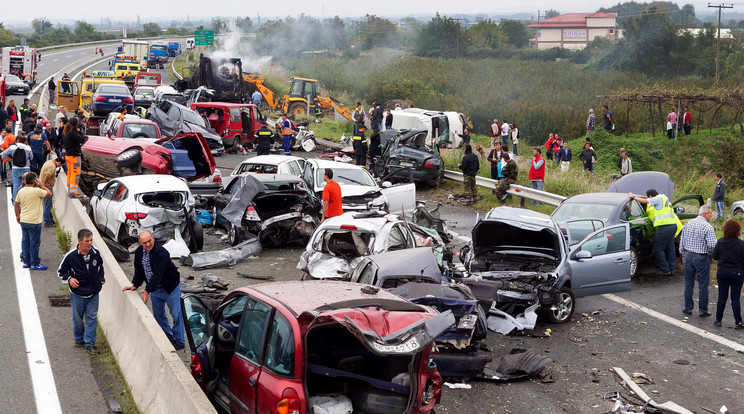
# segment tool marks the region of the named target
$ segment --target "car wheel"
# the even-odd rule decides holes
[[[638,268],[639,261],[638,256],[637,250],[636,248],[631,246],[630,249],[630,274],[631,280],[636,275]]]
[[[120,154],[116,158],[116,163],[117,167],[122,168],[130,168],[136,166],[140,164],[142,160],[142,155],[139,149],[133,149],[135,148],[126,150]]]
[[[549,322],[555,324],[561,324],[570,320],[574,311],[575,305],[575,298],[571,289],[564,285],[560,290],[557,303],[554,307],[556,309],[549,309],[547,315]]]
[[[200,252],[203,248],[204,242],[204,236],[202,224],[199,222],[194,222],[193,225],[194,232],[193,234],[196,250]]]
[[[440,173],[433,183],[432,187],[437,188],[441,185],[444,177],[444,169],[443,167]]]
[[[295,102],[297,103],[293,103],[289,108],[289,114],[295,117],[308,115],[307,114],[306,107],[306,104],[299,102]]]
[[[229,240],[231,245],[234,246],[238,244],[242,241],[242,238],[241,229],[236,227],[233,223],[230,222],[228,226],[228,232]]]
[[[744,215],[744,210],[740,209],[736,209],[733,213],[733,216],[740,216]]]

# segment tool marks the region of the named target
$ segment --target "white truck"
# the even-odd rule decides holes
[[[191,50],[194,49],[195,45],[195,41],[194,38],[187,38],[186,41],[186,48],[187,50]]]
[[[417,108],[410,108],[402,110],[394,110],[390,112],[393,119],[392,128],[414,130],[420,129],[428,131],[426,139],[426,145],[431,146],[436,144],[442,147],[450,147],[455,148],[459,147],[462,140],[458,134],[463,133],[463,128],[466,124],[465,116],[461,113],[449,111],[436,111]],[[383,116],[387,118],[387,111]]]
[[[146,67],[148,56],[149,50],[149,46],[148,42],[144,41],[132,40],[122,40],[122,54],[125,56],[131,56],[135,57],[142,67]]]
[[[25,83],[32,87],[36,83],[38,56],[37,49],[24,46],[2,47],[2,62],[0,65],[0,72],[16,75]]]

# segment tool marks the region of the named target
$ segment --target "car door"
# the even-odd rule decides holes
[[[315,175],[313,167],[310,163],[306,163],[302,177],[303,181],[307,184],[309,192],[314,195],[319,196],[319,194],[316,194],[316,188],[314,180]]]
[[[629,223],[630,228],[631,246],[636,248],[641,257],[647,257],[653,254],[653,247],[651,242],[654,232],[652,223],[641,204],[635,200],[629,200],[621,213],[620,221]]]
[[[273,311],[272,307],[252,297],[248,297],[238,333],[234,354],[229,365],[230,413],[249,413],[262,412],[257,410],[258,385],[267,350],[265,344],[267,331]]]
[[[108,216],[108,208],[112,198],[113,198],[115,192],[119,185],[119,181],[111,181],[102,189],[101,194],[97,199],[94,210],[94,217],[96,226],[104,231],[111,236],[115,236],[115,234],[109,232],[106,225]]]
[[[585,239],[590,234],[604,227],[604,222],[598,219],[576,219],[574,220],[568,220],[564,222],[562,230],[569,246],[573,246]]]
[[[188,294],[181,297],[181,304],[185,327],[186,337],[192,354],[191,363],[191,374],[206,394],[210,394],[208,384],[213,381],[215,373],[215,338],[216,326],[214,322],[210,308],[198,297],[192,294]]]
[[[630,245],[630,238],[629,225],[625,223],[604,228],[589,234],[579,243],[570,249],[568,264],[570,268],[571,288],[576,297],[631,290]]]
[[[125,213],[136,212],[137,203],[129,201],[129,189],[123,184],[119,184],[114,190],[108,206],[106,210],[107,211],[106,218],[107,218],[106,227],[113,235],[118,236],[119,232],[121,226],[125,225],[124,221]],[[125,207],[129,203],[130,210],[133,205],[135,211],[126,211]]]
[[[406,213],[412,212],[415,208],[416,200],[416,189],[414,183],[408,183],[406,184],[400,184],[386,188],[382,188],[381,192],[385,198],[390,212],[395,213],[405,212]]]
[[[241,178],[237,177],[230,182],[226,187],[215,195],[214,202],[214,213],[217,217],[214,218],[218,223],[222,223],[225,219],[221,217],[220,213],[229,203],[234,195],[240,187]]]

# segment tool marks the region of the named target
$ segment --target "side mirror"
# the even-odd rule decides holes
[[[102,194],[101,190],[94,190],[93,195],[100,198],[102,195]]]
[[[392,183],[389,181],[385,181],[381,183],[382,188],[388,188],[392,187]]]
[[[593,257],[591,253],[591,252],[584,250],[580,250],[574,254],[574,259],[576,260],[589,259]]]

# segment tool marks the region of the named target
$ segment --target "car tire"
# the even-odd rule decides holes
[[[228,222],[228,236],[230,243],[232,246],[236,246],[238,244],[242,241],[242,230],[241,228],[237,228],[231,221],[229,224]]]
[[[204,244],[204,236],[203,227],[200,222],[195,222],[192,224],[194,231],[193,235],[195,244],[197,251],[202,251]]]
[[[743,216],[744,214],[744,210],[740,209],[736,209],[733,213],[732,215],[735,216]]]
[[[636,276],[639,264],[639,260],[638,253],[636,248],[631,246],[630,249],[630,277],[631,279],[635,277]]]
[[[102,237],[102,238],[110,251],[114,257],[118,262],[125,262],[130,258],[130,253],[125,247],[118,243],[112,240],[107,237]]]
[[[126,150],[120,154],[116,158],[116,163],[117,167],[122,168],[131,168],[136,166],[140,164],[142,160],[142,155],[139,149],[133,149],[135,148]]]
[[[575,297],[571,289],[564,285],[560,290],[558,303],[555,306],[556,310],[550,309],[547,310],[547,317],[550,323],[557,324],[567,323],[571,318],[575,309]]]
[[[306,116],[307,114],[306,103],[297,102],[290,105],[289,110],[289,115],[292,116],[296,117],[301,116]]]

